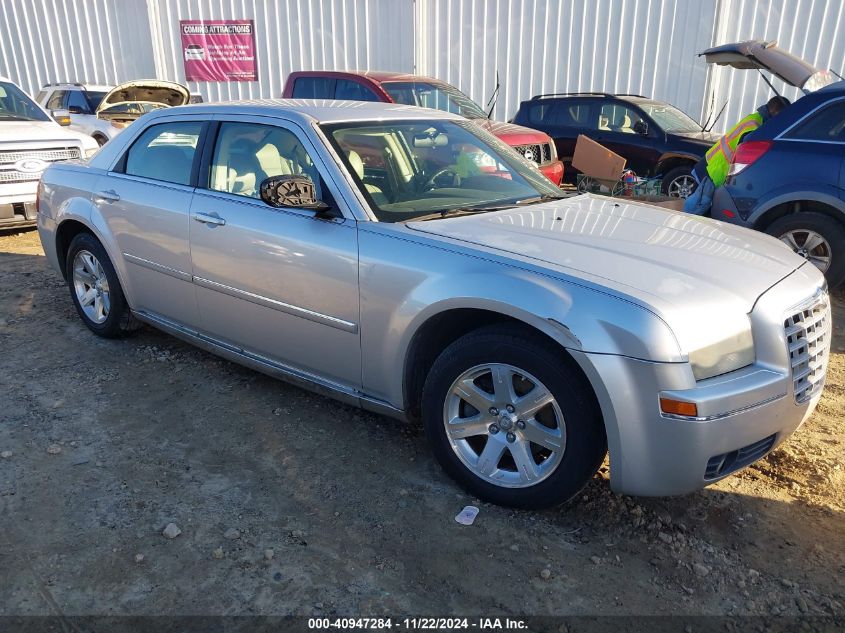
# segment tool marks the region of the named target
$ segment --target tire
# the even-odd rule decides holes
[[[799,211],[776,220],[766,228],[765,232],[783,241],[797,253],[811,261],[824,273],[830,287],[835,287],[845,281],[845,224],[819,212]],[[817,238],[821,238],[822,242],[808,250],[804,247],[813,234]]]
[[[670,170],[664,177],[662,181],[662,189],[664,194],[670,196],[677,197],[685,199],[695,191],[696,185],[695,181],[692,176],[692,165],[685,165]],[[676,185],[673,191],[673,184]]]
[[[94,139],[98,144],[101,147],[107,143],[109,139],[103,136],[98,134],[93,136]]]
[[[115,270],[102,244],[90,233],[83,232],[76,235],[71,242],[65,262],[66,277],[72,300],[83,323],[94,333],[105,338],[114,338],[124,335],[137,328],[137,323],[131,313]]]
[[[528,330],[510,325],[494,325],[463,336],[445,349],[436,360],[425,381],[422,402],[422,418],[427,437],[436,458],[445,471],[470,494],[499,505],[528,509],[540,509],[563,503],[577,494],[596,472],[607,451],[603,421],[589,385],[579,371],[561,358],[563,350],[550,348],[547,341]],[[492,386],[493,371],[508,379],[499,384],[512,387],[514,412],[482,410],[487,404],[500,408],[509,398],[499,398]],[[533,396],[545,392],[554,399],[532,414],[528,408]],[[454,393],[458,379],[471,381],[460,383],[467,400]],[[474,418],[477,410],[478,415],[473,422],[452,424],[446,420]],[[532,463],[521,473],[516,464],[527,464]],[[484,457],[489,446],[492,459]],[[524,474],[530,471],[534,477],[532,481]],[[474,408],[468,400],[480,405]]]

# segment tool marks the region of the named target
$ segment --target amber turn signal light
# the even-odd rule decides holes
[[[660,398],[660,408],[663,413],[678,415],[689,417],[698,417],[697,404],[665,398]]]

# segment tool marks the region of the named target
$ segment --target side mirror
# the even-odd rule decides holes
[[[632,129],[636,133],[644,136],[648,134],[648,124],[642,120],[638,120],[634,125]]]
[[[69,110],[61,109],[59,110],[52,110],[51,115],[56,122],[61,126],[69,126],[71,123],[70,114]]]
[[[316,190],[313,182],[309,177],[300,175],[284,175],[268,177],[260,184],[260,198],[268,205],[275,208],[289,207],[310,209],[318,213],[324,213],[332,209],[329,205],[316,198]]]

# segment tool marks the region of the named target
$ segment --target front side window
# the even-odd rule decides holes
[[[463,121],[423,120],[335,124],[322,126],[327,136],[344,159],[353,179],[370,203],[374,213],[380,221],[400,222],[428,215],[484,211],[560,196],[560,190],[553,186],[532,164],[519,157],[509,146],[472,123]]]
[[[398,81],[381,83],[383,89],[388,93],[395,103],[423,107],[451,112],[469,118],[488,118],[484,110],[458,89],[448,84],[437,84],[420,81]]]
[[[85,97],[84,93],[81,91],[70,91],[68,95],[67,107],[69,110],[73,108],[75,113],[84,114],[90,114],[90,105]]]
[[[601,109],[598,121],[598,130],[630,134],[635,134],[634,126],[638,123],[643,123],[642,117],[634,110],[623,105],[617,104],[604,104]]]
[[[784,137],[794,139],[836,142],[845,142],[845,101],[839,101],[823,108],[810,116],[787,133]]]
[[[13,84],[5,82],[0,82],[0,121],[6,120],[21,121],[46,121],[50,120],[46,113],[30,98],[17,87]]]
[[[154,125],[145,130],[129,149],[126,156],[125,174],[183,185],[190,185],[193,162],[202,127],[202,122],[187,122],[183,121]]]
[[[209,179],[209,189],[252,198],[260,198],[260,185],[267,177],[289,175],[306,176],[314,182],[318,199],[323,200],[327,197],[314,161],[294,133],[281,127],[249,123],[225,122],[220,126],[214,151]]]

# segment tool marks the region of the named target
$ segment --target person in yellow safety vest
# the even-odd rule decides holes
[[[685,200],[684,211],[697,215],[708,215],[715,189],[723,185],[727,177],[731,162],[738,146],[750,132],[754,131],[770,118],[780,113],[790,102],[782,96],[775,96],[753,113],[741,120],[714,144],[694,167],[692,174],[697,183],[696,191]]]

